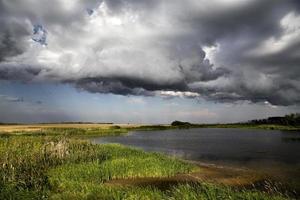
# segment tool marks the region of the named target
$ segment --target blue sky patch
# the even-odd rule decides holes
[[[46,30],[42,25],[38,24],[39,25],[34,25],[33,30],[32,40],[36,42],[41,44],[42,45],[47,45],[47,32]]]

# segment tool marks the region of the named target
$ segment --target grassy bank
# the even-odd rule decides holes
[[[96,145],[84,140],[69,137],[52,135],[54,136],[9,136],[0,138],[0,199],[285,199],[280,195],[274,196],[256,191],[244,190],[236,190],[226,187],[202,183],[175,185],[166,190],[154,187],[129,187],[113,185],[107,185],[106,182],[110,180],[143,177],[168,177],[173,176],[179,173],[188,173],[198,169],[193,165],[174,158],[167,157],[157,153],[149,153],[136,149],[129,148],[124,146],[111,144],[107,145]]]
[[[9,132],[3,131],[0,135],[1,136],[117,136],[122,135],[128,133],[129,128],[124,128],[113,126],[109,128],[78,128],[74,127],[66,128],[59,128],[61,127],[55,128],[43,128],[36,130],[21,130]]]
[[[257,124],[259,125],[253,124],[197,124],[189,126],[191,128],[238,128],[253,129],[272,130],[293,131],[300,131],[300,127],[298,126],[283,125],[269,124]]]
[[[89,136],[117,136],[126,134],[130,131],[151,131],[162,130],[177,129],[200,128],[234,128],[255,129],[272,130],[295,131],[300,131],[300,127],[299,126],[263,124],[258,125],[252,124],[245,124],[239,123],[241,124],[195,124],[173,125],[129,125],[131,124],[122,125],[104,124],[106,125],[98,124],[58,124],[56,127],[56,124],[49,124],[27,125],[0,125],[0,136],[9,136],[13,135],[24,136],[28,136],[32,135],[37,136],[82,136],[84,137]]]

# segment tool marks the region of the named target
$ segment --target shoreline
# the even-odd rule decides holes
[[[32,132],[34,135],[34,132],[40,132],[50,130],[54,128],[57,129],[96,129],[100,131],[103,130],[109,131],[116,130],[122,131],[127,133],[134,131],[146,131],[167,130],[178,129],[211,128],[225,128],[244,129],[248,129],[271,130],[288,131],[292,132],[296,131],[300,131],[300,126],[288,126],[272,124],[262,124],[258,125],[248,124],[195,124],[179,126],[165,125],[158,125],[136,124],[93,124],[89,123],[87,124],[81,123],[77,124],[65,123],[67,124],[62,123],[58,124],[48,124],[22,124],[14,125],[0,124],[0,134],[12,134],[21,132],[25,132],[27,133]],[[94,134],[97,136],[97,133]]]
[[[265,182],[252,174],[250,170],[242,170],[198,162],[194,164],[189,163],[183,160],[168,156],[164,154],[146,152],[144,150],[116,144],[93,144],[86,140],[82,140],[70,137],[51,136],[51,137],[20,136],[3,139],[0,144],[0,151],[6,159],[2,160],[3,175],[6,179],[2,179],[5,187],[2,192],[0,187],[0,196],[7,197],[12,194],[18,197],[24,194],[39,196],[45,194],[51,196],[59,196],[63,194],[85,197],[91,194],[104,195],[108,194],[117,199],[119,195],[132,195],[136,194],[143,195],[147,194],[151,196],[170,197],[175,196],[177,191],[188,195],[192,193],[200,196],[205,194],[214,195],[223,195],[225,198],[235,196],[235,199],[248,196],[254,197],[257,195],[263,199],[269,199],[276,196],[280,199],[285,199],[286,191],[282,192],[273,192],[268,190],[264,191]],[[21,191],[19,187],[20,183],[26,183]],[[25,153],[26,157],[20,163],[19,161]],[[33,183],[36,189],[31,188]],[[12,170],[18,174],[11,173]],[[117,187],[119,186],[130,186],[128,187]],[[263,183],[261,187],[258,183]],[[8,166],[14,166],[13,169]],[[37,172],[33,174],[32,171]]]

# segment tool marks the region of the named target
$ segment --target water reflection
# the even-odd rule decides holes
[[[110,142],[123,144],[142,148],[147,151],[157,151],[162,152],[182,158],[198,161],[218,162],[229,163],[239,163],[243,165],[248,163],[265,161],[272,162],[276,162],[290,164],[300,164],[300,132],[285,132],[273,130],[226,129],[204,128],[202,129],[186,129],[176,130],[136,132],[126,136],[93,138],[94,143],[105,143]]]
[[[284,137],[282,138],[283,142],[300,142],[300,137]]]
[[[293,190],[296,189],[300,192],[300,132],[286,132],[271,130],[226,129],[220,129],[208,128],[206,129],[188,129],[160,131],[133,132],[127,136],[113,137],[106,137],[94,138],[92,142],[99,143],[119,143],[141,148],[147,151],[151,151],[162,152],[177,157],[207,164],[215,164],[221,166],[228,166],[252,171],[253,175],[257,174],[260,176],[269,177],[278,182],[283,183]]]

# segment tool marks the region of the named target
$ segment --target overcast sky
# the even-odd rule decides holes
[[[168,123],[176,119],[200,123],[231,122],[244,121],[254,118],[260,118],[300,111],[300,0],[136,0],[0,0],[0,122],[35,122],[80,121],[135,123]]]

